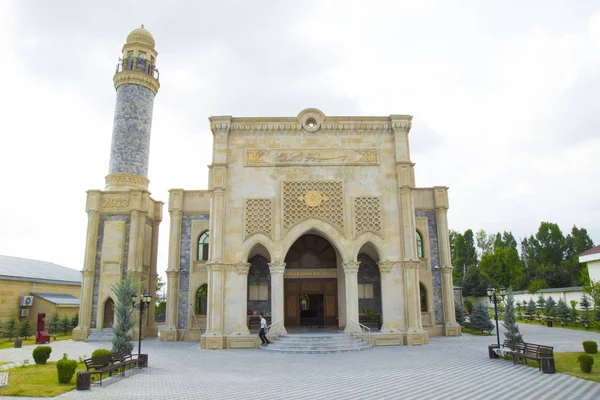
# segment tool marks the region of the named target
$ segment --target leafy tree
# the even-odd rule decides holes
[[[533,316],[536,314],[536,304],[532,298],[531,297],[525,309],[525,312],[528,320],[533,320]]]
[[[474,243],[473,232],[469,229],[463,234],[453,231],[451,235],[452,245],[451,244],[453,265],[455,266],[454,275],[455,282],[463,282],[464,277],[471,266],[477,265],[477,254]]]
[[[573,226],[570,234],[565,238],[565,259],[562,266],[567,270],[572,279],[572,284],[576,285],[581,284],[586,284],[589,279],[589,275],[582,275],[584,265],[579,263],[579,255],[595,245],[589,236],[586,229]]]
[[[593,303],[593,316],[595,322],[600,322],[600,282],[593,282],[592,282],[585,286],[584,287],[584,292],[590,295]]]
[[[581,299],[580,305],[581,305],[582,310],[580,320],[581,324],[587,328],[589,328],[590,322],[590,307],[591,305],[587,295],[584,293]]]
[[[520,333],[516,320],[514,306],[514,296],[512,291],[513,290],[509,288],[507,292],[506,305],[504,315],[504,319],[502,324],[506,330],[504,333],[506,339],[512,342],[517,343],[523,342],[522,334]]]
[[[487,289],[489,286],[489,282],[487,278],[481,272],[477,266],[472,266],[467,270],[467,274],[463,282],[463,292],[465,296],[470,296],[479,297],[487,295]]]
[[[491,321],[488,310],[483,303],[478,303],[474,308],[471,314],[470,319],[470,323],[469,325],[471,329],[480,331],[483,333],[484,331],[491,332],[494,330],[494,325]]]
[[[528,287],[528,292],[531,294],[537,293],[539,290],[548,288],[549,287],[546,281],[544,280],[539,280],[538,279],[531,281],[531,282]]]
[[[574,323],[576,324],[578,321],[578,314],[576,308],[576,304],[577,306],[578,302],[574,300],[571,300],[570,303],[571,307],[570,314],[570,320]]]
[[[485,230],[481,230],[475,233],[475,237],[476,243],[481,255],[493,252],[495,237],[495,235],[488,235]]]
[[[55,335],[57,334],[59,330],[60,320],[59,316],[57,312],[53,312],[48,323],[48,326],[50,334]]]
[[[467,299],[465,299],[464,302],[465,308],[468,314],[471,314],[473,309],[473,304],[471,300]]]
[[[493,253],[486,253],[482,255],[479,267],[480,271],[489,278],[493,286],[500,286],[511,287],[517,285],[521,278],[522,270],[521,262],[516,248],[505,248],[500,239],[500,245],[495,247]]]
[[[3,332],[5,337],[7,337],[11,339],[16,336],[17,332],[18,324],[17,326],[17,321],[14,315],[11,315],[7,321],[6,322],[4,326]]]
[[[70,319],[66,315],[61,319],[60,324],[60,329],[65,336],[69,331],[70,327]]]
[[[19,336],[24,338],[26,339],[30,337],[33,333],[33,329],[31,324],[29,320],[25,319],[20,323],[19,328]]]
[[[137,293],[140,287],[140,284],[134,284],[130,273],[128,273],[125,279],[110,287],[115,295],[117,301],[114,310],[116,318],[116,323],[113,329],[112,351],[115,352],[125,350],[130,352],[133,348],[132,338],[130,331],[134,326],[131,304],[131,297]]]
[[[543,264],[538,267],[536,274],[536,279],[546,281],[549,287],[554,288],[567,287],[571,285],[573,279],[569,273],[567,269],[560,265]]]
[[[556,314],[558,319],[561,323],[563,327],[566,325],[569,320],[570,316],[569,315],[569,308],[565,301],[561,298],[559,298],[556,309]]]
[[[540,264],[559,266],[563,260],[566,249],[566,242],[563,234],[557,224],[548,222],[542,222],[536,234],[536,238],[539,243],[539,260]]]

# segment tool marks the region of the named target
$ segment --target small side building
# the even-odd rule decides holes
[[[587,263],[589,277],[591,281],[596,282],[600,282],[600,244],[586,251],[579,256],[579,263]]]
[[[28,318],[32,324],[37,323],[37,313],[46,313],[48,319],[55,310],[62,318],[66,315],[70,318],[79,312],[79,298],[81,290],[81,275],[79,271],[49,262],[9,256],[0,255],[0,323],[5,323],[12,315],[20,320]]]

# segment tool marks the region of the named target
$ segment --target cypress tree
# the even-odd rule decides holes
[[[482,332],[486,331],[491,332],[494,330],[494,325],[491,321],[488,310],[483,303],[478,303],[474,308],[471,314],[470,319],[470,328],[474,330],[478,330]]]
[[[116,322],[113,328],[112,352],[123,351],[130,351],[133,349],[132,337],[130,331],[134,327],[133,314],[131,303],[132,296],[138,293],[139,285],[134,285],[130,273],[128,273],[125,279],[116,284],[111,286],[111,288],[116,298],[115,311]]]
[[[59,329],[60,320],[59,316],[57,312],[53,312],[48,323],[49,332],[53,335],[55,335],[58,333]]]
[[[556,313],[556,308],[555,310],[556,305],[556,301],[550,296],[546,301],[546,303],[544,309],[545,314],[546,318],[552,318],[554,317]]]
[[[527,302],[526,311],[525,309],[526,313],[527,319],[532,320],[533,320],[533,317],[536,312],[536,304],[531,297],[528,303]]]
[[[587,328],[585,329],[589,328],[590,322],[590,307],[591,305],[588,298],[586,294],[584,293],[581,299],[580,306],[581,304],[582,311],[580,319],[581,324]]]
[[[514,298],[513,293],[510,287],[507,292],[506,307],[505,306],[504,319],[502,325],[506,330],[504,333],[506,339],[514,343],[518,343],[523,342],[522,334],[520,333],[516,320],[514,306]]]
[[[464,326],[465,320],[464,313],[462,307],[457,303],[459,302],[455,302],[455,318],[457,322],[459,325]]]
[[[565,326],[569,319],[569,308],[566,303],[562,298],[560,298],[557,304],[556,312],[557,316],[563,327]]]

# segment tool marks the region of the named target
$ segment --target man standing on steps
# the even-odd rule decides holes
[[[267,325],[266,320],[261,312],[260,317],[260,327],[259,336],[262,342],[261,345],[267,345],[271,342],[267,339],[266,335]]]

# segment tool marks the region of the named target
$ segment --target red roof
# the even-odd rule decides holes
[[[579,256],[585,256],[595,254],[600,254],[600,245],[598,245],[586,251]]]

